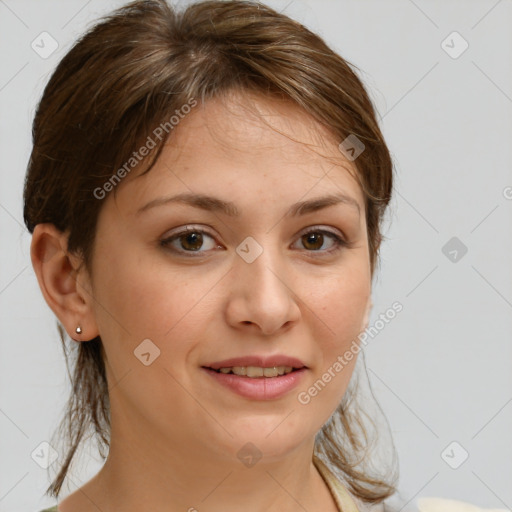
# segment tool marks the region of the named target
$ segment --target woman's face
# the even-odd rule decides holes
[[[371,290],[370,264],[363,194],[353,175],[355,168],[339,151],[337,141],[294,105],[253,96],[250,109],[247,96],[210,102],[196,107],[181,120],[153,169],[142,177],[136,167],[104,201],[100,214],[93,257],[93,315],[106,352],[114,438],[146,440],[163,456],[168,446],[175,454],[193,449],[196,457],[233,460],[246,450],[258,450],[261,456],[276,460],[302,445],[311,446],[318,431],[336,409],[347,387],[357,357],[340,365],[339,360],[362,332]],[[255,357],[271,363],[273,356],[295,358],[305,368],[286,377],[266,377],[228,376],[204,368],[229,359]],[[308,202],[330,196],[345,196],[345,200],[319,208]],[[169,200],[180,194],[208,196],[195,203]],[[237,214],[219,207],[227,202]],[[317,382],[317,391],[307,391]],[[348,245],[336,243],[338,237]]]

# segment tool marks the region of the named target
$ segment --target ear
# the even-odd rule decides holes
[[[58,230],[53,224],[47,223],[36,224],[33,233],[30,251],[32,264],[42,293],[47,303],[58,318],[70,337],[76,341],[89,340],[99,335],[96,323],[93,306],[94,299],[90,279],[85,268],[79,268],[82,261],[78,256],[68,253],[67,249],[68,235]],[[76,326],[81,326],[82,334],[76,334]]]

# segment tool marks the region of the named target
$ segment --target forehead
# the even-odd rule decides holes
[[[182,192],[214,192],[247,197],[254,191],[261,199],[284,200],[283,191],[296,200],[310,193],[315,196],[322,192],[349,192],[364,207],[362,191],[356,179],[357,170],[353,162],[347,161],[338,148],[339,142],[334,134],[290,100],[280,100],[250,93],[235,93],[228,96],[215,98],[195,107],[190,113],[182,117],[168,139],[156,163],[149,172],[144,173],[143,163],[124,179],[116,191],[121,197],[115,198],[131,209],[165,189]]]

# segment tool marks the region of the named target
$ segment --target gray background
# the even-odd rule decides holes
[[[415,510],[418,496],[436,496],[467,501],[486,508],[512,508],[512,264],[512,56],[512,1],[340,0],[267,2],[319,32],[339,53],[358,67],[381,116],[382,129],[396,161],[396,188],[386,225],[379,274],[374,286],[374,304],[370,325],[398,299],[405,308],[364,348],[369,377],[374,394],[389,421],[400,462],[399,501],[404,511]],[[0,275],[1,356],[0,362],[0,511],[33,512],[54,503],[41,495],[49,484],[47,472],[32,461],[31,452],[51,435],[59,420],[70,388],[53,315],[44,301],[30,263],[29,250],[30,238],[22,222],[22,186],[31,144],[31,123],[35,105],[52,70],[79,34],[100,15],[125,2],[94,0],[51,1],[0,0],[0,224],[2,233]],[[100,467],[94,453],[82,456],[64,496],[91,477]],[[49,32],[60,46],[45,60],[30,47],[43,30]],[[453,236],[467,247],[467,253],[454,262],[441,250]],[[467,50],[455,59],[444,50],[458,53],[463,46],[452,36],[443,42],[455,30],[470,44]],[[464,463],[453,469],[462,459],[463,449],[470,455]],[[453,451],[445,447],[457,441]]]

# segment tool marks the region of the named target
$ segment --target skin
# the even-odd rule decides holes
[[[246,94],[214,99],[196,108],[181,121],[153,169],[146,176],[132,171],[103,202],[98,222],[91,274],[78,269],[80,259],[66,250],[66,236],[49,224],[36,225],[30,254],[43,295],[71,337],[85,343],[99,334],[104,344],[112,414],[112,433],[109,457],[98,474],[58,504],[61,512],[165,511],[252,512],[296,512],[299,503],[306,511],[335,512],[337,508],[312,459],[315,435],[334,412],[346,391],[357,356],[306,406],[298,402],[297,393],[308,389],[343,354],[366,326],[371,300],[371,278],[363,193],[354,177],[355,167],[339,152],[337,139],[294,104]],[[300,385],[280,399],[257,401],[241,397],[216,383],[200,366],[213,361],[251,354],[285,354],[299,358],[308,368]],[[239,219],[173,202],[136,215],[137,210],[153,199],[185,192],[203,193],[234,202],[241,213]],[[343,203],[298,217],[283,217],[293,203],[342,192],[354,198],[360,210]],[[329,254],[336,242],[327,234],[317,242],[301,235],[309,228],[318,226],[344,237],[351,244]],[[239,256],[235,248],[249,235],[263,248],[263,253],[250,264]],[[190,224],[203,231],[203,243],[177,238],[166,248],[158,243]],[[160,356],[145,367],[133,352],[148,337],[160,350]],[[242,464],[236,454],[250,440],[263,457],[250,469]],[[75,334],[76,324],[82,325],[82,335]]]

